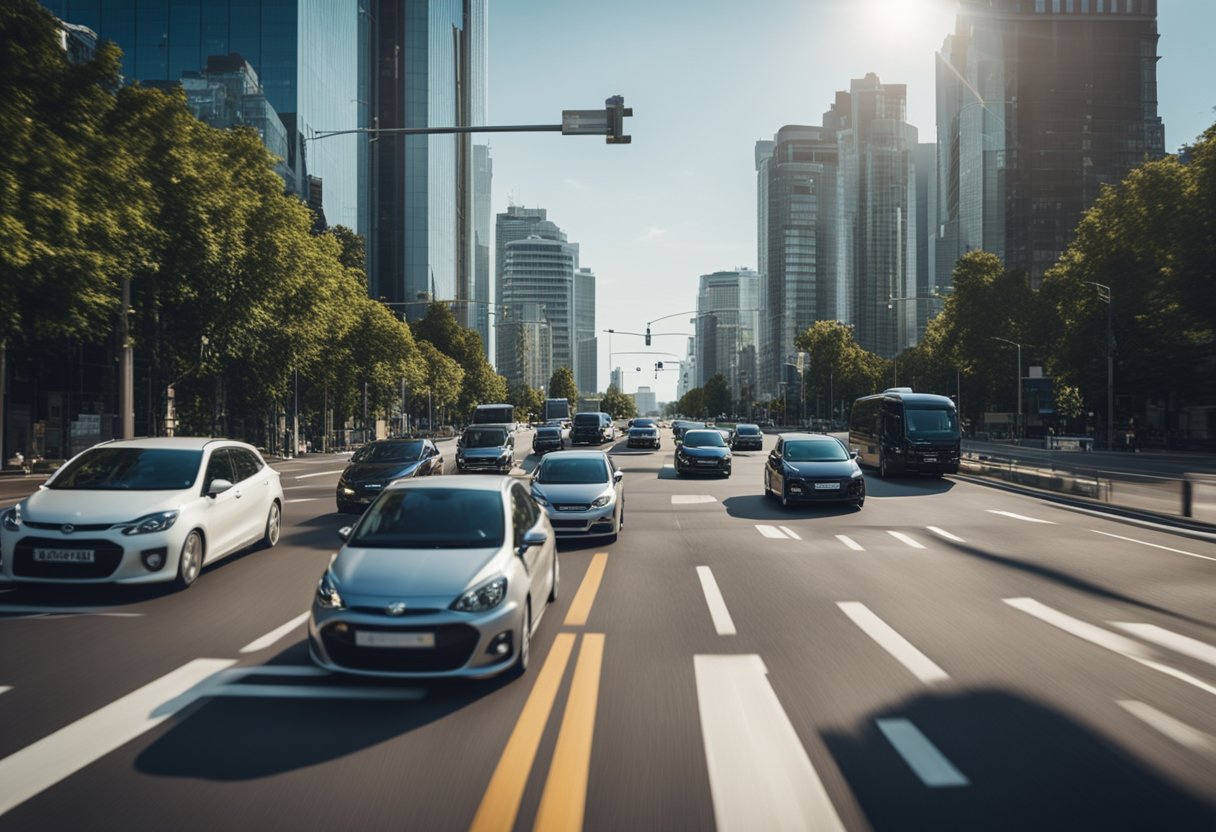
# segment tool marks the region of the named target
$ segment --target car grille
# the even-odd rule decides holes
[[[463,458],[463,465],[468,468],[495,468],[499,466],[497,458]]]
[[[559,511],[586,511],[590,510],[591,506],[587,504],[554,504],[554,508]]]
[[[355,670],[394,672],[442,672],[456,670],[468,663],[479,641],[479,632],[474,627],[464,624],[396,627],[373,625],[357,625],[358,630],[380,632],[425,632],[435,634],[434,648],[410,648],[356,647],[354,642],[356,626],[347,625],[346,632],[338,632],[337,625],[342,622],[334,622],[322,627],[321,635],[326,651],[337,665]]]
[[[123,546],[107,540],[95,539],[24,537],[14,545],[13,574],[20,577],[73,579],[92,579],[108,577],[116,571],[124,554]],[[35,562],[33,551],[35,547],[70,549],[92,549],[94,553],[94,563],[57,563]]]
[[[414,617],[418,617],[438,614],[441,610],[430,608],[406,608],[403,612],[390,616],[386,611],[386,605],[379,606],[354,606],[350,607],[351,611],[364,614],[377,615],[382,615],[393,618]]]
[[[65,525],[72,525],[75,532],[84,532],[103,531],[109,529],[113,524],[108,523],[90,524],[72,524],[58,523],[38,522],[23,520],[22,524],[32,529],[47,530],[60,530]]]
[[[583,519],[568,519],[556,518],[551,520],[551,524],[555,530],[560,529],[575,529],[582,530],[587,527],[587,520]]]

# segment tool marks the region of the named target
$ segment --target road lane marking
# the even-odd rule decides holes
[[[965,543],[966,541],[960,537],[954,535],[936,526],[928,526],[927,529],[944,538],[959,543]]]
[[[12,690],[12,686],[0,686],[0,694],[2,694]]]
[[[1140,664],[1185,682],[1216,696],[1216,687],[1187,673],[1149,658],[1151,654],[1139,643],[1067,615],[1029,598],[1002,599],[1010,605],[1076,636],[1124,656]]]
[[[285,500],[285,503],[291,504],[292,503],[298,503],[317,500],[322,498],[294,498]]]
[[[536,754],[575,642],[576,634],[560,632],[556,636],[549,654],[531,690],[487,787],[470,828],[470,832],[512,832]]]
[[[671,495],[671,505],[710,503],[717,502],[717,498],[711,495]]]
[[[563,626],[572,627],[585,626],[603,577],[608,557],[607,553],[596,553],[591,561],[568,611]]]
[[[144,617],[142,613],[120,612],[113,612],[107,611],[101,608],[65,607],[49,607],[0,604],[0,620],[9,615],[15,618],[25,618],[44,617],[48,618],[86,616],[126,618]]]
[[[802,540],[801,536],[794,531],[788,527],[784,526],[778,526],[779,530],[781,531],[790,538],[797,540]]]
[[[698,566],[697,571],[709,611],[718,636],[736,635],[736,629],[722,595],[710,568],[706,566]]]
[[[760,524],[756,524],[755,527],[764,537],[772,539],[788,539],[784,532],[772,525]]]
[[[1017,520],[1033,523],[1055,525],[1054,521],[1045,520],[1001,510],[996,510],[988,509],[987,512]]]
[[[1192,750],[1207,753],[1216,752],[1216,741],[1210,736],[1160,711],[1145,703],[1133,700],[1117,700],[1118,704],[1130,713],[1174,741]]]
[[[1216,557],[1207,556],[1186,551],[1162,545],[1123,536],[1111,533],[1090,529],[1091,532],[1118,539],[1168,551],[1193,557],[1212,561],[1216,561]]]
[[[758,654],[739,655],[695,655],[694,664],[701,726],[717,829],[721,832],[751,832],[755,830],[841,830],[845,829],[790,720],[767,678],[767,669]]]
[[[426,697],[426,690],[422,688],[382,687],[341,687],[241,683],[213,686],[206,691],[207,697],[329,699],[393,701],[417,701]]]
[[[857,543],[849,537],[844,535],[836,535],[835,537],[848,548],[855,551],[864,551],[864,547]]]
[[[266,634],[256,639],[240,649],[242,654],[257,652],[268,648],[288,635],[307,620],[310,614],[306,612],[297,616]]]
[[[931,788],[967,786],[970,782],[910,720],[904,718],[876,719],[877,726],[894,748],[925,785]]]
[[[838,606],[857,626],[924,683],[931,684],[948,680],[949,676],[937,665],[863,604],[859,602],[838,602]]]
[[[157,726],[197,700],[207,689],[206,681],[234,664],[234,660],[205,658],[194,660],[34,743],[0,760],[0,816],[10,810]]]
[[[294,476],[292,479],[299,480],[336,474],[340,474],[346,469],[337,469],[328,471],[311,473],[302,475]]]
[[[535,832],[562,832],[566,830],[582,830],[583,824],[604,647],[604,634],[588,633],[583,636],[566,706],[534,826]]]
[[[1216,668],[1216,648],[1196,639],[1176,633],[1154,625],[1141,623],[1108,622],[1113,625],[1142,639],[1206,663]]]
[[[925,549],[926,547],[908,535],[894,531],[888,531],[889,535],[911,547],[917,549]]]

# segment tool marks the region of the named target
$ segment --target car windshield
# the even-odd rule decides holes
[[[716,430],[692,430],[685,433],[684,438],[684,445],[687,447],[725,447],[725,442],[720,432]]]
[[[466,431],[463,437],[463,446],[467,448],[491,448],[500,447],[506,444],[506,431],[479,429]]]
[[[598,414],[577,414],[574,419],[574,425],[583,427],[592,426],[597,426],[601,423]]]
[[[420,549],[477,548],[502,546],[504,536],[504,513],[500,492],[454,488],[401,488],[387,491],[370,507],[353,532],[348,544],[354,547]]]
[[[554,427],[539,427],[536,432],[538,438],[542,437],[547,438],[554,438],[560,436],[560,428]]]
[[[938,408],[933,409],[905,407],[905,431],[909,439],[951,439],[960,437],[956,411],[952,409]]]
[[[755,436],[760,435],[760,431],[758,427],[753,425],[739,425],[736,429],[736,434],[742,436]]]
[[[191,487],[197,478],[202,458],[202,450],[190,450],[155,448],[112,447],[92,449],[83,453],[63,468],[46,487],[59,490],[178,490]]]
[[[639,425],[635,424],[630,430],[632,432],[643,433],[653,432],[656,428],[652,425]]]
[[[373,443],[360,448],[352,457],[352,463],[369,463],[367,464],[413,462],[420,460],[424,443],[420,441],[414,442],[395,442]]]
[[[649,418],[642,418],[633,420],[633,427],[654,427],[656,424],[654,420]]]
[[[587,484],[604,483],[608,482],[607,467],[602,459],[592,458],[562,457],[548,456],[540,466],[537,482],[544,484]]]
[[[834,441],[802,441],[786,442],[784,448],[784,458],[791,462],[835,462],[848,460],[849,457],[841,443]]]

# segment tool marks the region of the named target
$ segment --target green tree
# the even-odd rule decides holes
[[[516,408],[516,420],[521,421],[539,421],[543,413],[544,393],[543,388],[535,388],[521,384],[513,387],[509,394],[509,400]]]
[[[818,321],[795,339],[795,347],[810,354],[810,370],[804,378],[808,403],[820,398],[827,402],[845,403],[836,407],[835,411],[839,417],[841,405],[846,409],[853,399],[881,390],[888,371],[888,363],[875,354],[865,350],[856,342],[852,328],[838,321]],[[791,412],[795,409],[791,402]]]
[[[697,418],[706,418],[708,414],[704,389],[698,387],[688,390],[679,400],[677,406],[678,413],[688,417]]]
[[[467,417],[478,404],[501,402],[507,398],[507,387],[505,379],[494,372],[486,358],[480,336],[475,330],[461,326],[446,303],[434,302],[429,304],[425,316],[412,325],[415,336],[431,343],[441,352],[455,360],[462,370],[462,385],[457,405],[461,413]]]
[[[614,385],[610,385],[607,391],[601,398],[601,410],[608,413],[615,419],[629,419],[637,416],[636,404],[633,398],[624,394]]]
[[[732,410],[732,401],[730,391],[724,376],[719,372],[708,380],[703,389],[706,408],[710,416],[715,418],[723,414],[729,414]]]
[[[556,369],[550,379],[548,387],[549,398],[563,398],[568,400],[572,407],[576,407],[579,398],[577,386],[575,382],[573,371],[568,367],[563,366]]]

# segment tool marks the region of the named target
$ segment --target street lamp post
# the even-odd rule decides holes
[[[1112,332],[1113,304],[1111,286],[1091,281],[1084,281],[1097,288],[1099,300],[1107,303],[1107,321],[1106,344],[1107,372],[1107,451],[1114,450],[1113,418],[1114,414],[1113,397],[1113,336]]]
[[[1021,357],[1021,352],[1022,344],[1020,343],[996,336],[990,336],[991,340],[997,340],[1017,347],[1017,406],[1018,410],[1015,422],[1015,431],[1020,439],[1022,435],[1022,382],[1021,370],[1022,366]]]

